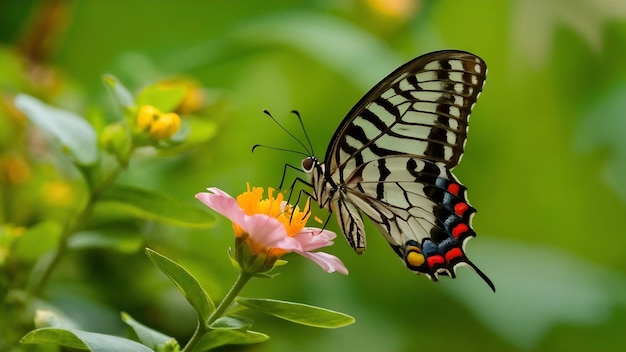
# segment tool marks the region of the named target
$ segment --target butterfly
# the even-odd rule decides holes
[[[408,269],[438,282],[438,275],[456,277],[456,268],[461,265],[469,266],[495,291],[492,281],[466,256],[464,248],[468,240],[476,236],[471,224],[476,209],[469,204],[466,194],[467,190],[451,172],[461,159],[466,141],[469,117],[485,82],[487,70],[485,62],[476,55],[464,51],[446,50],[425,54],[404,64],[375,85],[347,114],[332,137],[322,162],[312,155],[302,159],[302,169],[309,174],[309,185],[313,188],[312,196],[320,206],[335,214],[343,234],[356,253],[362,254],[366,248],[366,235],[361,214],[365,214],[373,222]]]

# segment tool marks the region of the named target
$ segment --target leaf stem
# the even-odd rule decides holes
[[[186,345],[181,352],[189,352],[193,350],[195,346],[205,334],[207,332],[211,330],[210,325],[213,322],[223,315],[247,283],[253,276],[253,274],[244,271],[240,271],[239,275],[233,285],[217,307],[210,315],[206,322],[199,321],[196,330]]]

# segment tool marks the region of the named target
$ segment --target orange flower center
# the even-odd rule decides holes
[[[274,188],[268,188],[268,195],[266,199],[263,199],[264,188],[258,187],[253,187],[251,191],[249,183],[247,191],[237,197],[237,202],[246,215],[263,214],[273,217],[282,223],[288,236],[294,236],[300,232],[304,227],[311,214],[309,210],[310,206],[310,199],[308,199],[303,211],[297,206],[293,207],[285,201],[282,193],[280,193],[274,198]],[[233,223],[233,227],[236,237],[240,237],[246,235],[244,230],[237,224]],[[273,249],[264,249],[270,253],[279,256],[284,254],[284,250],[275,248]],[[253,252],[259,252],[263,250],[253,243],[249,243],[253,248]]]

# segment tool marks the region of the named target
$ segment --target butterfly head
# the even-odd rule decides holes
[[[319,161],[316,157],[312,156],[308,156],[302,160],[301,165],[303,171],[308,174],[312,173],[316,166],[320,165]]]

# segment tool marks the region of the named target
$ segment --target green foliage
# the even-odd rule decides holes
[[[205,351],[226,345],[234,345],[257,344],[268,340],[270,337],[265,334],[249,330],[243,331],[228,329],[215,329],[217,330],[212,330],[205,334],[199,342],[194,351]]]
[[[176,286],[187,300],[197,312],[200,320],[205,323],[209,320],[211,314],[215,309],[215,305],[209,296],[199,283],[187,270],[168,258],[150,249],[146,249],[146,253],[150,259]]]
[[[129,90],[120,82],[118,78],[112,75],[108,74],[103,76],[103,80],[106,86],[111,94],[113,98],[121,108],[125,110],[135,107],[135,100]]]
[[[20,94],[15,99],[15,105],[37,126],[41,129],[49,133],[60,145],[63,151],[72,157],[77,164],[84,166],[92,165],[97,161],[98,155],[96,145],[96,134],[92,127],[85,120],[79,116],[70,112],[52,107],[31,96]]]
[[[253,322],[249,319],[243,317],[229,316],[224,316],[226,317],[221,317],[217,319],[208,326],[212,329],[229,329],[244,330],[252,326]]]
[[[17,259],[28,261],[34,261],[55,247],[61,235],[62,229],[60,225],[53,221],[47,221],[33,226],[28,229],[19,237],[18,237],[13,245],[14,254]]]
[[[166,351],[179,351],[180,349],[177,341],[172,337],[165,335],[138,322],[126,313],[122,313],[122,320],[132,328],[141,343],[146,346],[155,351],[165,352]]]
[[[100,249],[106,249],[121,253],[134,253],[140,250],[144,244],[144,240],[137,227],[130,224],[112,224],[93,229],[76,232],[68,241],[68,247],[74,250],[99,248]]]
[[[303,304],[276,300],[235,297],[245,284],[254,274],[241,271],[238,279],[231,289],[229,293],[216,308],[212,300],[196,279],[185,269],[170,259],[148,248],[146,252],[153,263],[172,281],[198,314],[198,327],[194,335],[184,350],[204,351],[228,344],[252,344],[262,342],[268,339],[267,335],[249,330],[253,323],[251,319],[227,313],[234,300],[245,307],[266,313],[299,324],[321,328],[337,328],[354,323],[354,318],[344,314],[321,308]],[[231,310],[237,310],[236,304]],[[160,339],[166,341],[165,336]],[[229,315],[219,316],[224,313]]]
[[[345,314],[326,309],[321,308],[299,303],[268,299],[261,299],[238,297],[237,302],[245,307],[269,314],[292,322],[308,326],[322,328],[337,328],[349,325],[355,322],[354,318]]]
[[[52,344],[67,347],[79,349],[87,349],[93,352],[125,351],[132,352],[148,352],[153,350],[134,341],[114,336],[77,330],[69,330],[54,328],[42,328],[31,331],[21,339],[22,343]]]
[[[162,111],[173,111],[179,106],[185,95],[186,91],[185,87],[179,85],[179,86],[149,85],[137,94],[137,105],[141,106],[144,105],[151,105]]]
[[[184,203],[164,194],[135,187],[119,185],[116,185],[103,195],[101,199],[105,206],[118,208],[140,218],[160,221],[174,225],[195,228],[209,228],[214,222],[213,216],[199,207]]]

